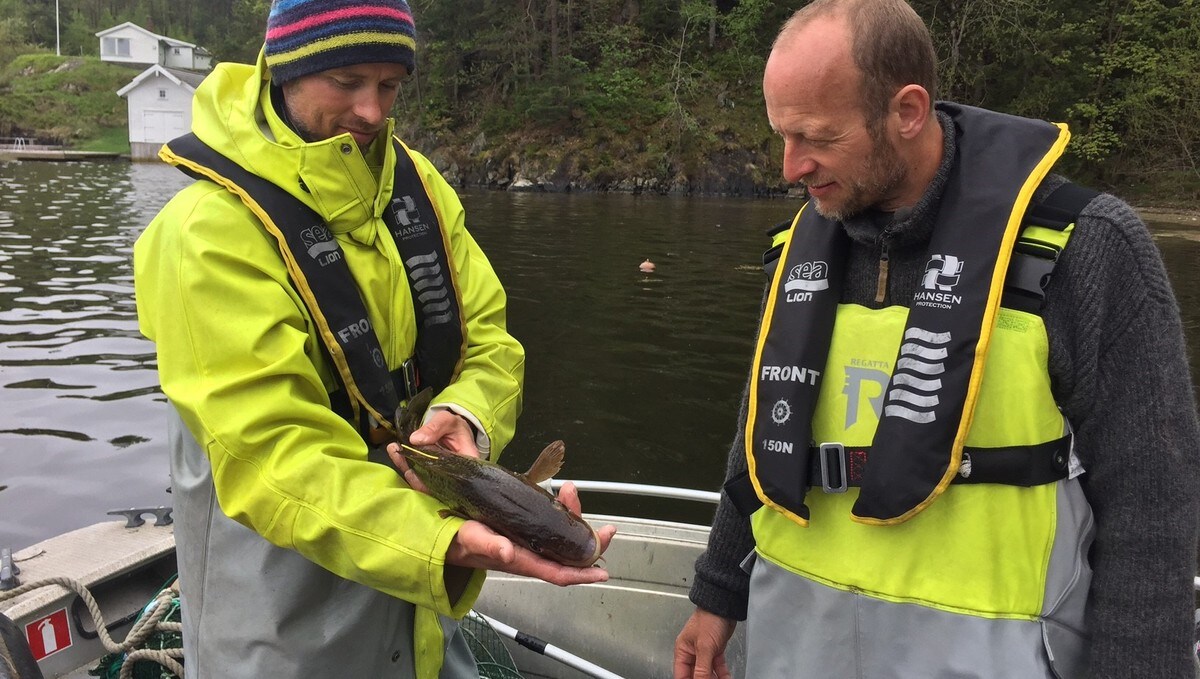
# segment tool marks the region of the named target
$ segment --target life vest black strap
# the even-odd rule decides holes
[[[1083,209],[1100,193],[1096,190],[1070,182],[1066,182],[1053,191],[1042,201],[1030,207],[1025,216],[1024,223],[1062,231],[1075,222]]]
[[[408,278],[417,329],[414,353],[396,372],[387,372],[383,349],[339,244],[319,214],[271,181],[255,175],[204,143],[192,133],[168,142],[167,150],[180,170],[196,178],[214,181],[236,194],[278,242],[281,256],[289,262],[289,275],[319,329],[325,355],[334,367],[341,389],[331,395],[334,409],[355,424],[368,442],[388,436],[389,420],[401,400],[413,397],[419,387],[431,386],[435,393],[445,388],[458,374],[465,351],[465,329],[455,275],[438,209],[407,150],[398,140],[392,139],[395,156],[392,199],[382,218],[394,240]]]
[[[755,490],[748,469],[743,471],[727,480],[723,485],[723,489],[728,499],[740,515],[747,518],[764,505]]]
[[[416,368],[415,378],[420,388],[431,387],[436,395],[458,377],[466,350],[466,332],[461,299],[449,242],[445,240],[445,224],[407,149],[397,140],[393,140],[396,157],[394,176],[393,198],[382,216],[392,234],[403,262],[412,296],[417,334],[414,357]]]
[[[1007,271],[1002,306],[1039,315],[1045,303],[1045,291],[1062,249],[1048,243],[1019,237]],[[1030,206],[1023,219],[1022,229],[1034,226],[1060,231],[1064,231],[1077,222],[1080,212],[1100,193],[1093,189],[1068,182],[1053,191],[1041,202]]]
[[[1029,487],[1057,482],[1067,477],[1073,435],[1069,434],[1061,438],[1034,445],[989,448],[965,447],[960,472],[952,479],[952,484],[997,484]],[[809,448],[809,486],[831,493],[845,492],[847,488],[861,486],[862,476],[870,456],[870,447],[847,447],[832,442]],[[723,487],[728,498],[740,514],[747,517],[763,505],[751,483],[748,470],[726,481]]]
[[[420,390],[417,379],[415,358],[410,358],[402,363],[400,367],[390,372],[391,380],[398,395],[405,401],[412,399]],[[354,422],[355,418],[355,411],[349,396],[344,388],[340,388],[329,394],[330,406],[333,411],[345,419]],[[366,413],[362,411],[363,421],[358,423],[359,427],[365,426],[369,421],[365,419]]]
[[[1072,435],[1068,434],[1062,438],[1035,445],[988,448],[964,447],[963,462],[959,472],[952,482],[958,484],[1000,484],[1027,487],[1052,483],[1066,478]],[[842,492],[848,487],[859,487],[870,455],[870,447],[845,447],[838,444],[824,444],[810,449],[810,485],[831,492]]]
[[[388,421],[400,401],[384,364],[382,347],[340,246],[318,213],[273,182],[255,174],[226,157],[191,133],[168,142],[167,149],[180,161],[179,168],[191,176],[216,182],[234,193],[262,223],[267,232],[276,240],[281,256],[288,264],[289,278],[308,309],[343,389],[354,396],[353,403],[356,409],[366,408],[378,422]]]

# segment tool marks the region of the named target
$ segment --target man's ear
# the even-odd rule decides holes
[[[889,105],[891,113],[896,116],[898,123],[897,131],[902,138],[907,139],[917,138],[930,118],[932,103],[928,93],[922,86],[911,84],[903,87],[894,95]]]

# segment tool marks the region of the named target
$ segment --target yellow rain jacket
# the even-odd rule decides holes
[[[234,194],[212,182],[199,181],[178,193],[148,226],[134,247],[136,301],[141,332],[156,343],[161,387],[207,459],[220,512],[278,547],[293,550],[331,574],[416,605],[415,676],[435,677],[441,664],[442,638],[435,613],[458,619],[471,609],[485,574],[477,570],[456,601],[447,592],[444,556],[463,519],[439,516],[440,502],[408,488],[394,469],[367,460],[368,448],[351,424],[330,410],[329,393],[339,387],[303,301],[290,282],[275,240]],[[380,339],[388,368],[393,370],[413,354],[416,331],[405,271],[381,216],[391,197],[395,147],[377,140],[370,153],[382,167],[372,168],[349,134],[307,144],[282,122],[270,104],[269,75],[261,56],[257,65],[222,64],[204,81],[195,94],[193,131],[201,140],[246,169],[276,184],[323,216],[340,245]],[[463,304],[467,349],[459,379],[435,397],[434,403],[470,413],[480,425],[480,450],[495,457],[512,438],[519,410],[524,361],[523,347],[506,331],[505,294],[490,264],[464,226],[464,211],[456,195],[426,158],[413,153],[415,164],[440,215]],[[204,559],[238,558],[204,549]],[[279,597],[289,597],[287,583],[277,583]]]

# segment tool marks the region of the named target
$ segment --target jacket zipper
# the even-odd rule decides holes
[[[890,238],[890,231],[886,228],[880,233],[879,242],[881,250],[879,264],[875,302],[877,304],[883,304],[887,297],[888,287],[889,259],[888,242]]]

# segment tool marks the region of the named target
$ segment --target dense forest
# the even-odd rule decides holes
[[[397,106],[402,133],[460,182],[504,184],[520,176],[551,186],[570,182],[579,187],[748,193],[779,190],[779,142],[769,130],[761,104],[761,72],[773,37],[784,18],[800,4],[749,0],[410,0],[419,30],[418,69]],[[1065,170],[1080,179],[1163,204],[1195,205],[1200,197],[1200,0],[913,0],[914,6],[930,25],[941,61],[942,97],[1012,113],[1068,122],[1075,134]],[[34,47],[69,55],[96,55],[95,32],[128,20],[161,34],[205,45],[219,61],[252,61],[260,46],[269,0],[0,0],[0,67]]]

